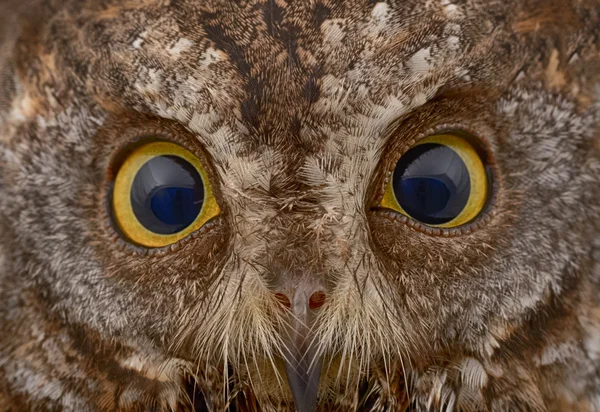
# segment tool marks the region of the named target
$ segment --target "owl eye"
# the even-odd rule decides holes
[[[428,226],[447,228],[457,227],[469,222],[479,215],[486,203],[488,196],[488,177],[482,158],[472,145],[465,139],[455,135],[445,134],[426,137],[408,150],[398,161],[392,175],[381,203],[381,207],[394,210]]]
[[[210,185],[207,174],[199,159],[189,151],[175,144],[167,142],[153,142],[137,148],[126,158],[117,173],[114,185],[112,204],[114,217],[123,234],[133,242],[146,247],[162,247],[176,242],[203,226],[207,221],[219,215],[220,211]]]

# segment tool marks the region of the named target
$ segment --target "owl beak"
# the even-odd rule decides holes
[[[317,399],[322,363],[322,359],[319,355],[309,325],[311,315],[306,294],[297,290],[291,302],[291,308],[292,316],[287,331],[284,359],[286,374],[297,412],[312,412],[316,410]]]

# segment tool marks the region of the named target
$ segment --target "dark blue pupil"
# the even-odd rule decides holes
[[[448,146],[432,143],[427,143],[413,147],[401,157],[396,166],[393,176],[393,185],[394,193],[401,207],[413,218],[423,223],[435,225],[449,222],[458,216],[464,208],[469,198],[470,192],[470,179],[468,169],[458,154]]]
[[[173,234],[179,232],[189,226],[196,218],[201,211],[204,198],[204,189],[201,177],[195,167],[181,157],[165,155],[152,158],[143,165],[135,176],[132,186],[130,198],[134,214],[142,225],[147,229],[158,234]]]

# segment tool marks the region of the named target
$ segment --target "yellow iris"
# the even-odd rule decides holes
[[[125,160],[118,171],[114,185],[112,201],[113,210],[116,221],[123,234],[133,242],[146,247],[163,247],[178,241],[200,228],[211,219],[219,215],[220,209],[215,198],[205,169],[200,160],[189,151],[178,145],[167,142],[153,142],[136,148]],[[195,189],[195,195],[202,197],[194,204],[190,204],[189,197],[182,197],[180,192],[176,201],[160,205],[163,214],[177,216],[182,214],[181,210],[169,211],[168,206],[184,210],[189,221],[177,226],[166,226],[176,228],[174,233],[161,233],[153,227],[140,221],[141,213],[160,223],[163,223],[152,214],[151,204],[153,193],[147,181],[140,183],[141,179],[136,178],[144,166],[157,157],[175,159],[170,163],[173,170],[162,171],[159,169],[152,172],[144,171],[152,180],[153,172],[158,175],[168,173],[170,181],[166,184],[156,183],[158,191],[163,186],[170,190],[169,183],[177,192],[177,187],[183,178],[190,180],[190,173],[185,170],[191,170],[195,176],[199,176],[201,181]],[[144,206],[139,206],[140,202],[133,202],[135,192],[138,197],[140,192],[147,193]],[[140,208],[147,209],[140,212]]]
[[[467,140],[459,136],[448,134],[430,136],[420,141],[402,156],[406,157],[412,150],[429,143],[432,147],[445,147],[452,150],[443,152],[447,156],[455,157],[454,153],[458,156],[464,165],[459,166],[468,173],[468,186],[462,185],[463,191],[468,189],[468,195],[461,210],[456,210],[452,216],[441,223],[424,222],[408,213],[402,205],[402,186],[395,179],[394,172],[390,177],[380,207],[391,209],[414,219],[428,226],[444,228],[453,228],[470,222],[480,214],[486,203],[488,195],[488,178],[484,164],[479,154]],[[426,176],[430,169],[433,179],[439,179],[433,174],[437,167],[436,163],[442,163],[446,160],[440,155],[436,157],[423,157],[420,163],[420,177]],[[406,194],[406,197],[422,196],[421,204],[428,200],[439,201],[439,190],[433,195],[431,191],[425,195],[421,194],[417,195],[414,191]],[[396,167],[398,168],[403,159],[401,158]],[[449,191],[451,197],[457,194]],[[424,195],[426,200],[422,200]],[[413,214],[417,214],[413,209]]]

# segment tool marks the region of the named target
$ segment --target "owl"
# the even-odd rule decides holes
[[[600,3],[596,0],[226,0],[0,0],[0,411],[600,411]]]

